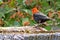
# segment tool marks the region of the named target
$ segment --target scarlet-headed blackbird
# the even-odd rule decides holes
[[[33,17],[36,22],[38,23],[42,23],[42,24],[47,21],[51,19],[50,18],[41,12],[39,12],[39,11],[35,6],[32,10]]]

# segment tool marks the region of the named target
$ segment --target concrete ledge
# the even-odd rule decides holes
[[[0,34],[0,40],[60,40],[60,33],[45,33],[33,34],[14,34],[10,33],[12,34]]]
[[[60,31],[38,31],[38,33],[26,33],[24,32],[24,33],[21,33],[20,31],[18,31],[18,28],[20,30],[25,28],[25,30],[28,29],[32,28],[32,30],[28,30],[34,32],[35,31],[35,29],[33,30],[33,28],[32,27],[0,27],[0,31],[2,32],[0,33],[0,40],[60,40]],[[37,30],[37,29],[36,30]],[[33,30],[33,31],[32,30]],[[37,31],[36,32],[37,32]]]

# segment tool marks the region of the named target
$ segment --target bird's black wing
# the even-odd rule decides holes
[[[34,16],[34,20],[39,23],[40,20],[41,22],[41,23],[46,21],[49,20],[49,19],[50,18],[42,13],[37,13],[32,16]]]
[[[51,19],[49,17],[44,14],[40,12],[39,12],[35,14],[36,17],[40,19]]]

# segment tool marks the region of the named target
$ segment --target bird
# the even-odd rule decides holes
[[[39,25],[42,24],[47,21],[51,19],[43,13],[38,10],[37,7],[33,7],[35,8],[32,8],[33,20],[34,18],[35,22],[39,24]],[[37,26],[38,26],[38,25],[37,24]]]

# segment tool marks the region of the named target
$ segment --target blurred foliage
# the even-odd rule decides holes
[[[51,17],[52,19],[55,19],[55,21],[58,25],[55,25],[55,26],[60,26],[59,24],[60,24],[60,0],[0,0],[0,18],[4,23],[3,25],[4,27],[7,27],[7,26],[25,26],[28,25],[29,26],[29,25],[32,26],[37,23],[33,19],[32,13],[31,10],[32,8],[36,6],[38,8],[38,10],[49,16],[49,17]],[[46,23],[51,24],[53,25],[53,21],[50,21]],[[50,25],[48,25],[46,28],[48,28],[48,30],[50,30],[50,27],[49,27]],[[56,14],[58,14],[56,15]],[[52,16],[52,17],[51,17]],[[59,23],[59,24],[58,23]]]

